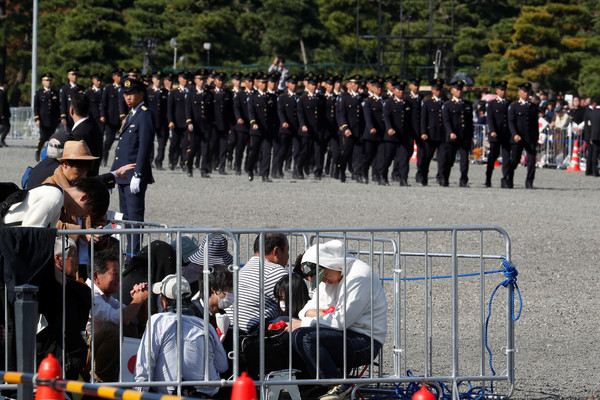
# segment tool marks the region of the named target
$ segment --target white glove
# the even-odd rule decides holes
[[[131,178],[130,186],[130,190],[132,194],[136,194],[140,192],[140,186],[141,178],[135,176]]]

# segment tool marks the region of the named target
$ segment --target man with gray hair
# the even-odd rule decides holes
[[[61,131],[52,135],[48,143],[46,157],[34,167],[32,168],[27,181],[26,188],[30,189],[41,185],[43,181],[53,174],[55,170],[59,167],[60,163],[57,159],[62,157],[64,144],[66,141],[71,140],[71,136],[69,133]]]
[[[65,347],[65,379],[77,379],[81,371],[85,366],[87,354],[87,346],[81,334],[85,329],[91,306],[91,290],[84,284],[76,280],[79,265],[77,247],[73,239],[66,237],[56,237],[54,248],[55,280],[48,282],[39,290],[52,295],[43,297],[51,300],[51,304],[44,308],[42,319],[43,329],[37,334],[36,341],[37,358],[42,359],[52,352],[62,363],[63,327],[63,308],[65,315],[64,343]],[[62,289],[63,284],[65,288],[65,295],[63,304]],[[63,270],[65,278],[63,282]]]

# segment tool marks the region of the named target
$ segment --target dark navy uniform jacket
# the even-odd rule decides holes
[[[88,98],[90,103],[90,110],[89,117],[95,121],[99,122],[101,116],[102,100],[102,93],[104,89],[100,88],[96,90],[92,87],[86,90],[85,94]]]
[[[276,124],[278,120],[276,110],[276,98],[274,95],[264,92],[262,94],[258,91],[256,91],[248,98],[248,113],[250,121],[250,135],[255,136],[261,136],[268,137],[274,133],[272,128],[274,120]],[[258,124],[258,130],[251,129],[253,124]]]
[[[455,97],[445,103],[442,109],[443,123],[445,128],[446,142],[451,143],[450,134],[453,133],[458,137],[454,141],[465,143],[470,142],[473,138],[474,133],[473,120],[473,107],[471,102],[464,100],[458,101]]]
[[[168,107],[167,118],[169,123],[172,121],[177,129],[187,129],[186,114],[186,98],[187,92],[186,88],[179,87],[174,89],[169,92],[168,101]]]
[[[323,94],[324,102],[324,113],[326,132],[329,138],[333,137],[333,135],[337,134],[338,127],[336,117],[336,106],[337,96],[333,93],[330,95],[326,93]]]
[[[121,85],[111,84],[113,85],[108,85],[103,89],[102,98],[101,117],[105,118],[105,123],[112,126],[120,126],[122,118],[124,118],[127,111],[127,107],[124,101]]]
[[[168,90],[164,88],[160,88],[156,89],[154,87],[150,87],[146,89],[146,103],[148,107],[151,111],[153,116],[154,128],[158,131],[167,127],[168,126],[167,115],[168,96],[169,94]]]
[[[213,92],[210,90],[205,88],[201,93],[195,87],[190,89],[186,99],[186,124],[194,124],[194,131],[202,135],[210,135],[214,124],[214,101]]]
[[[412,106],[406,98],[399,100],[396,96],[386,101],[384,105],[385,133],[384,131],[383,140],[386,141],[409,144],[413,142],[412,127]],[[391,129],[395,129],[395,134],[390,136],[387,132]]]
[[[124,165],[132,163],[136,163],[136,168],[125,173],[127,179],[117,179],[116,184],[129,184],[130,180],[135,172],[141,175],[141,179],[142,183],[150,184],[154,182],[152,174],[151,163],[151,157],[153,148],[155,131],[153,124],[152,113],[142,102],[134,114],[130,115],[131,113],[127,115],[119,132],[119,139],[115,154],[115,160],[111,169],[113,171]]]
[[[233,93],[227,88],[222,88],[220,91],[216,88],[212,90],[214,102],[214,122],[216,130],[223,132],[228,132],[231,126],[234,114],[233,111]]]
[[[235,94],[233,101],[234,114],[235,118],[235,130],[238,131],[247,133],[250,129],[249,125],[248,106],[248,100],[253,92],[248,90],[244,89]],[[238,126],[237,121],[240,119],[244,120],[244,124]]]
[[[536,143],[539,139],[538,116],[538,110],[537,106],[528,102],[524,102],[519,99],[511,104],[508,109],[508,121],[511,137],[511,143],[516,143],[514,140],[514,136],[518,134],[525,143],[532,144]]]
[[[490,143],[503,143],[508,144],[510,140],[510,131],[508,125],[508,111],[509,103],[506,99],[502,100],[499,97],[487,103],[486,108],[486,117],[488,128],[488,139]],[[489,134],[496,131],[496,137],[494,138]]]
[[[279,96],[277,104],[279,123],[279,133],[282,134],[293,135],[297,134],[299,129],[297,104],[298,96],[295,94],[290,94],[289,90],[287,90]],[[281,125],[286,122],[290,125],[286,128],[281,127]]]
[[[325,140],[326,136],[324,126],[324,98],[318,93],[311,95],[306,91],[297,99],[298,109],[297,107],[299,127],[298,133],[302,136],[309,136],[314,139]],[[302,126],[307,126],[309,132],[302,132]]]
[[[436,100],[432,97],[429,97],[422,101],[421,110],[421,117],[420,121],[421,127],[421,134],[425,134],[428,135],[428,140],[435,141],[445,142],[445,138],[442,114],[442,106],[443,104],[441,99]]]
[[[55,90],[51,89],[47,91],[43,88],[37,90],[34,100],[34,120],[39,120],[42,127],[55,129],[60,122],[60,103],[58,94]]]
[[[76,94],[84,94],[85,89],[82,85],[76,84],[72,87],[69,82],[61,87],[60,92],[60,109],[61,113],[60,117],[72,122],[69,112],[71,103],[71,97]]]
[[[351,129],[352,135],[359,139],[362,134],[364,127],[364,117],[361,96],[357,93],[354,97],[348,92],[342,92],[337,100],[336,117],[338,126],[339,134],[343,134],[346,129]]]
[[[385,129],[385,123],[383,109],[383,102],[382,98],[376,98],[373,96],[369,96],[363,103],[365,126],[363,136],[362,135],[363,140],[374,141],[381,141],[383,137],[383,133]],[[370,132],[372,128],[376,129],[376,133],[372,134]]]
[[[411,134],[414,139],[420,139],[421,133],[421,123],[420,125],[422,100],[417,96],[413,97],[412,93],[410,93],[403,99],[410,105],[411,111],[410,119],[411,123]]]

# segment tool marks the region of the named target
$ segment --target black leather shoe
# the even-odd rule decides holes
[[[189,177],[193,177],[193,168],[190,166],[188,166],[187,171],[187,176]]]
[[[249,181],[253,181],[254,177],[254,174],[252,170],[251,169],[248,173],[248,179]]]
[[[468,183],[463,181],[460,181],[459,184],[460,187],[468,187]]]
[[[346,181],[346,174],[344,173],[340,173],[339,175],[339,179],[341,183],[345,183]]]
[[[268,183],[272,183],[273,181],[267,176],[263,176],[262,178],[262,182]]]
[[[389,186],[389,182],[388,180],[384,178],[380,178],[378,182],[379,185],[385,186]]]
[[[487,178],[485,181],[485,184],[484,184],[486,188],[490,188],[491,186],[491,179]]]
[[[423,179],[423,177],[421,173],[419,172],[417,172],[415,178],[417,183],[422,183]]]
[[[410,186],[408,183],[406,179],[400,179],[399,186],[401,186],[405,187]],[[421,181],[422,183],[422,178]]]
[[[532,183],[533,182],[526,182],[525,185],[526,189],[534,189],[534,187]]]
[[[421,182],[422,186],[428,186],[428,181],[427,179],[423,179]]]
[[[505,179],[501,179],[501,188],[506,189],[510,188],[509,185],[508,181]]]
[[[210,177],[209,173],[205,172],[201,172],[201,177],[204,178],[210,178]]]
[[[35,161],[38,162],[40,161],[40,154],[41,153],[37,152],[35,154]]]
[[[219,174],[222,175],[228,175],[226,171],[223,169],[221,170],[219,170]]]
[[[170,163],[172,164],[169,164],[169,168],[172,172],[173,171],[175,167],[174,168],[174,164]]]

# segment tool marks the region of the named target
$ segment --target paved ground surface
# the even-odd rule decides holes
[[[286,179],[267,184],[258,181],[250,182],[243,176],[213,174],[212,179],[189,178],[179,171],[155,171],[156,183],[148,189],[146,220],[166,223],[237,228],[353,227],[460,225],[496,225],[505,229],[512,240],[513,259],[519,270],[518,282],[523,296],[523,315],[516,325],[516,374],[517,386],[513,397],[531,399],[560,398],[586,399],[600,394],[600,377],[598,341],[600,315],[597,311],[599,301],[600,251],[597,243],[600,207],[599,196],[600,181],[577,173],[554,170],[536,170],[535,190],[524,190],[524,169],[520,167],[516,173],[514,190],[499,189],[499,168],[495,173],[492,189],[483,188],[484,166],[472,165],[470,172],[470,188],[458,188],[458,167],[453,172],[449,188],[414,185],[409,187],[345,184],[327,178],[319,182],[311,180],[297,181]],[[8,140],[9,148],[0,149],[3,181],[19,182],[25,167],[34,164],[34,142],[27,140]],[[117,193],[112,193],[111,208],[118,208]],[[410,179],[414,182],[413,163]]]

